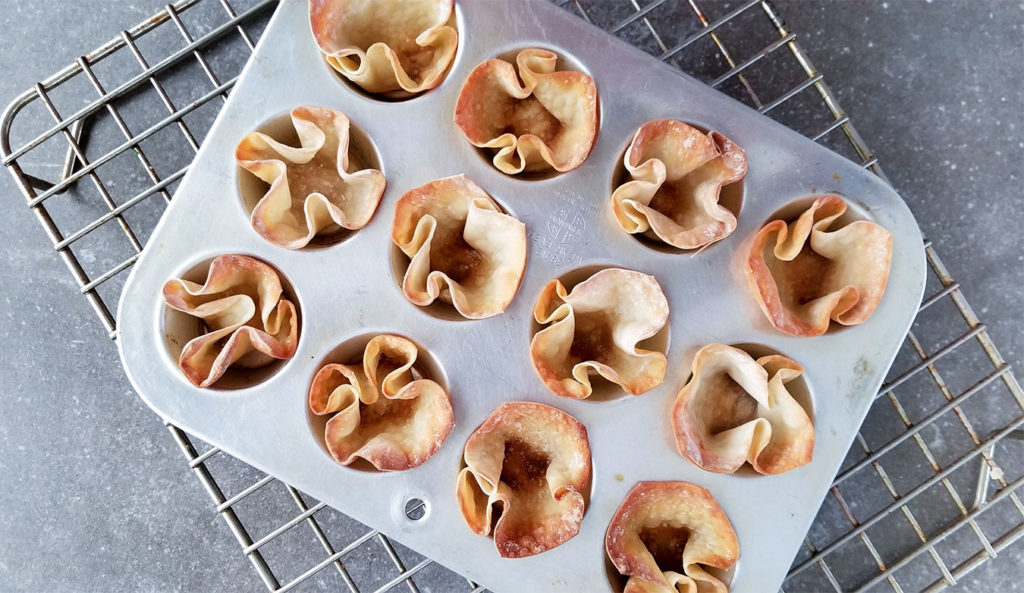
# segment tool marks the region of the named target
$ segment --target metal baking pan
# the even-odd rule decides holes
[[[602,540],[612,514],[634,484],[642,480],[686,480],[710,489],[730,518],[740,540],[740,560],[730,575],[733,592],[777,590],[914,316],[923,289],[925,262],[921,235],[906,205],[890,187],[849,161],[543,1],[513,2],[461,0],[456,7],[461,44],[450,72],[439,88],[406,102],[386,102],[367,97],[338,78],[320,58],[310,33],[305,0],[283,1],[127,283],[119,308],[120,350],[126,372],[145,402],[173,423],[495,591],[603,591],[611,589]],[[553,405],[574,415],[587,426],[594,458],[589,504],[578,536],[558,548],[526,559],[500,560],[491,540],[474,535],[464,524],[455,501],[455,482],[466,438],[502,401],[529,400]],[[264,241],[250,228],[233,151],[242,135],[281,116],[300,103],[343,110],[373,141],[389,185],[372,223],[339,244],[291,252]],[[754,232],[774,213],[800,199],[819,193],[842,194],[856,211],[893,231],[891,280],[880,306],[866,323],[813,338],[793,338],[777,332],[767,322],[747,288],[741,262]],[[656,275],[670,302],[668,370],[663,384],[642,396],[576,401],[552,396],[532,369],[528,354],[533,303],[546,281],[585,267],[615,265]],[[337,465],[321,445],[306,408],[306,393],[313,375],[326,356],[351,338],[385,332],[399,333],[415,340],[437,363],[436,373],[452,394],[457,424],[442,449],[424,465],[404,473],[374,473]],[[694,352],[710,342],[764,345],[804,365],[817,436],[812,463],[778,476],[720,475],[700,470],[676,452],[667,412],[688,376]],[[529,257],[520,291],[506,313],[480,321],[453,321],[407,303],[396,281],[390,232],[395,201],[406,191],[432,179],[466,173],[528,227]],[[456,97],[468,73],[482,60],[531,46],[549,48],[595,77],[601,100],[601,127],[592,154],[578,170],[542,180],[522,180],[498,173],[463,137],[451,121]],[[302,325],[297,354],[270,376],[239,390],[198,390],[178,370],[160,291],[163,283],[222,253],[247,253],[275,265],[288,281],[301,307]],[[608,208],[613,177],[634,131],[646,121],[669,117],[721,132],[746,150],[749,163],[736,232],[700,253],[670,253],[649,248],[620,230]],[[423,499],[427,512],[416,520],[404,510],[410,499]]]

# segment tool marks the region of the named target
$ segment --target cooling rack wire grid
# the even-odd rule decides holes
[[[782,587],[786,591],[940,591],[1024,536],[1024,427],[1024,393],[932,245],[925,242],[930,274],[917,318]],[[0,120],[0,153],[25,198],[111,338],[118,338],[113,313],[124,282],[276,6],[272,0],[180,0],[36,85],[12,101]],[[885,179],[881,167],[775,7],[769,1],[639,0],[616,2],[555,0],[558,5],[851,159]],[[167,428],[266,587],[273,592],[327,588],[355,593],[394,591],[483,591],[480,587],[271,476],[263,474],[169,424]],[[423,514],[415,500],[405,509],[412,519]],[[56,163],[61,176],[49,179]]]

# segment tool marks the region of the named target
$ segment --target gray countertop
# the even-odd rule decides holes
[[[7,245],[2,287],[0,334],[12,348],[0,361],[0,591],[255,591],[264,588],[158,418],[136,396],[121,371],[115,350],[6,171],[0,173],[0,195],[8,213],[0,223],[0,242]],[[1024,257],[1018,235],[1024,216],[1020,187],[1024,173],[1024,5],[1015,1],[900,1],[878,2],[775,0],[785,17],[915,215],[1009,362],[1019,369],[1024,353],[1024,317],[1018,288],[1024,284]],[[0,58],[0,104],[161,8],[164,1],[152,0],[52,3],[39,0],[0,0],[0,21],[6,43]],[[1024,546],[1019,542],[954,586],[953,591],[1017,590],[1024,574]]]

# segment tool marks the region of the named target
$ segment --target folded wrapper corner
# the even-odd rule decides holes
[[[798,378],[804,372],[800,365],[782,355],[770,355],[755,360],[743,350],[719,344],[712,344],[701,349],[694,359],[692,377],[679,393],[674,404],[672,420],[677,446],[680,453],[702,469],[718,473],[733,473],[747,461],[759,473],[769,475],[790,471],[811,461],[814,447],[814,428],[809,415],[788,390],[786,384]]]
[[[516,294],[525,269],[526,257],[526,236],[524,224],[503,212],[487,193],[466,176],[459,175],[430,182],[403,195],[397,203],[392,229],[392,240],[410,260],[402,285],[403,292],[408,300],[419,306],[426,306],[438,299],[451,304],[464,317],[474,319],[489,317],[503,312]]]
[[[454,57],[458,44],[458,33],[452,24],[454,13],[454,0],[309,0],[310,23],[314,38],[329,65],[343,76],[368,92],[396,98],[405,98],[439,86]]]
[[[831,320],[847,326],[860,324],[869,318],[881,301],[888,281],[892,249],[892,235],[888,230],[870,221],[858,220],[836,229],[829,230],[848,208],[840,197],[828,195],[819,198],[793,222],[774,220],[765,225],[755,236],[747,259],[746,274],[751,289],[761,308],[773,326],[785,333],[797,336],[817,336],[827,332]]]
[[[591,458],[586,428],[569,414],[545,405],[525,402],[504,403],[468,438],[464,452],[465,466],[458,476],[457,497],[462,515],[468,526],[478,535],[487,536],[492,532],[500,557],[517,558],[535,555],[560,545],[577,534],[584,514],[584,493],[590,481]]]
[[[637,344],[659,332],[667,322],[669,311],[667,300],[657,280],[652,276],[625,269],[611,268],[599,271],[567,292],[565,286],[557,279],[549,282],[543,289],[534,309],[534,319],[544,327],[533,336],[530,347],[531,360],[541,379],[550,390],[560,396],[581,399],[589,397],[593,390],[590,379],[591,371],[620,386],[628,393],[636,395],[646,392],[662,382],[666,368],[665,354],[637,348]]]
[[[314,377],[309,393],[309,407],[318,416],[330,416],[325,428],[325,443],[332,457],[341,464],[349,465],[361,457],[383,471],[400,471],[419,466],[433,456],[446,439],[454,424],[453,410],[448,393],[435,381],[421,377],[415,367],[418,351],[414,343],[403,337],[392,335],[377,335],[366,344],[361,363],[352,364],[329,363],[320,368]]]
[[[216,383],[230,367],[257,368],[279,359],[289,359],[294,355],[298,341],[298,318],[295,305],[284,297],[281,281],[276,270],[261,261],[243,255],[220,255],[211,262],[205,283],[201,285],[184,279],[172,279],[165,283],[162,290],[165,303],[170,307],[203,321],[205,333],[189,341],[184,347],[179,358],[179,367],[190,382],[197,387],[206,388]]]
[[[460,93],[455,112],[455,121],[469,142],[477,147],[494,150],[493,165],[504,173],[512,175],[524,172],[537,172],[552,169],[562,173],[576,168],[586,159],[595,141],[598,125],[598,94],[593,79],[580,71],[556,71],[557,55],[549,51],[537,49],[520,51],[516,58],[518,74],[512,64],[501,59],[489,59],[479,65],[471,72]]]
[[[373,216],[385,188],[385,176],[376,169],[365,169],[351,157],[349,149],[350,121],[343,113],[329,108],[301,106],[291,110],[291,120],[299,139],[300,147],[288,146],[261,132],[254,132],[245,136],[236,147],[236,162],[270,186],[252,211],[251,223],[256,232],[273,244],[292,249],[304,248],[316,235],[345,229],[354,230],[364,227]]]
[[[605,544],[607,554],[620,574],[629,578],[623,593],[728,593],[728,586],[706,571],[704,566],[727,570],[738,560],[739,544],[731,523],[713,496],[704,488],[685,482],[642,482],[633,488],[615,514],[606,533]]]
[[[629,234],[641,234],[681,249],[698,249],[725,238],[735,230],[737,221],[733,213],[719,203],[723,186],[739,181],[746,173],[746,156],[744,151],[717,132],[705,133],[680,121],[662,119],[647,123],[637,131],[623,159],[629,178],[612,192],[612,208],[619,225]]]

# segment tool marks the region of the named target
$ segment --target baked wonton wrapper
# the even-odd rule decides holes
[[[439,85],[454,57],[458,43],[458,34],[452,24],[454,0],[309,0],[310,23],[315,40],[328,63],[342,75],[368,92],[398,97],[407,97],[433,88]]]
[[[667,322],[669,310],[667,300],[657,280],[652,276],[625,269],[611,268],[599,271],[567,292],[560,280],[552,280],[543,289],[534,309],[534,319],[545,327],[534,335],[530,347],[531,360],[542,381],[555,395],[580,399],[588,398],[593,391],[589,376],[591,370],[636,396],[662,383],[666,368],[665,354],[636,348],[638,343],[655,335]]]
[[[253,210],[251,217],[252,226],[262,237],[279,246],[295,249],[305,246],[318,234],[343,228],[352,230],[364,227],[373,216],[385,188],[384,174],[374,169],[349,170],[362,166],[349,158],[349,119],[339,111],[320,107],[300,106],[291,110],[291,119],[299,139],[300,147],[288,146],[263,133],[253,132],[244,137],[236,148],[236,159],[239,165],[252,173],[270,186]]]
[[[746,156],[744,151],[717,132],[704,133],[693,127],[675,120],[663,119],[647,123],[637,131],[623,159],[630,178],[615,189],[611,198],[613,211],[620,226],[630,234],[642,234],[681,249],[701,248],[726,237],[735,230],[737,222],[733,213],[719,203],[722,186],[741,180],[746,172]]]
[[[590,481],[591,459],[586,428],[569,414],[542,404],[523,402],[504,403],[468,438],[464,452],[465,466],[458,475],[457,498],[464,520],[476,534],[486,536],[493,532],[496,547],[501,557],[516,558],[538,554],[566,542],[578,533],[584,511],[584,493]]]
[[[511,216],[504,214],[489,195],[464,174],[430,182],[403,195],[397,203],[392,229],[392,240],[411,261],[403,280],[403,293],[415,305],[426,306],[438,299],[453,305],[462,316],[473,319],[493,316],[505,310],[516,293],[523,275],[526,261],[526,242],[525,225]]]
[[[704,488],[685,482],[642,482],[633,488],[615,514],[606,533],[605,543],[607,554],[618,571],[629,579],[623,593],[727,593],[728,587],[718,579],[705,571],[704,566],[726,570],[736,563],[739,553],[738,541],[730,521],[712,495]]]
[[[678,451],[702,469],[719,473],[733,473],[748,461],[759,474],[782,473],[811,462],[814,443],[813,423],[807,413],[788,390],[785,384],[800,376],[804,370],[800,365],[782,355],[769,355],[755,360],[743,350],[719,344],[711,344],[698,351],[693,363],[693,375],[677,396],[673,410],[672,421]]]
[[[281,281],[276,270],[261,261],[242,255],[220,255],[211,262],[205,284],[201,285],[184,279],[171,279],[163,285],[163,296],[167,306],[202,320],[205,333],[189,341],[184,347],[179,358],[179,367],[193,385],[204,388],[215,384],[232,365],[245,368],[259,368],[277,359],[289,359],[294,355],[298,341],[298,317],[295,305],[284,297]]]
[[[449,394],[435,381],[421,377],[415,369],[418,352],[416,345],[407,339],[396,335],[378,335],[371,339],[365,348],[361,363],[353,364],[329,363],[320,368],[314,377],[309,393],[309,407],[314,414],[322,416],[331,415],[325,430],[326,445],[333,458],[347,466],[361,457],[381,470],[392,471],[406,470],[418,466],[433,456],[446,439],[455,422]]]
[[[481,148],[494,149],[493,165],[505,173],[535,172],[551,169],[564,173],[577,167],[587,158],[596,138],[598,122],[598,94],[593,79],[580,71],[555,71],[558,56],[550,51],[528,48],[517,55],[518,76],[512,64],[501,59],[489,59],[479,65],[471,72],[460,93],[455,112],[455,121],[471,144]]]
[[[761,308],[774,326],[784,333],[799,336],[818,336],[827,331],[831,319],[843,325],[856,325],[868,319],[880,302],[888,281],[892,247],[891,232],[874,223],[861,219],[834,230],[829,227],[847,211],[846,203],[837,196],[821,196],[792,223],[776,219],[763,226],[755,237],[747,259],[746,272],[748,282]]]

